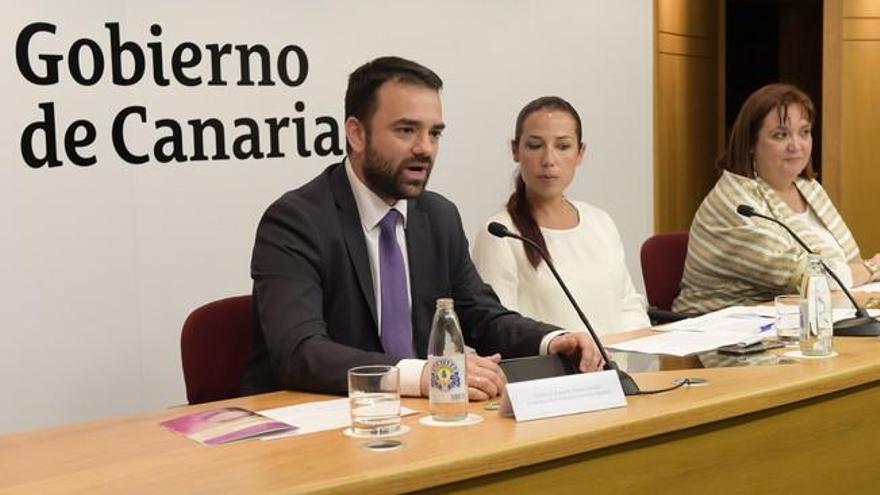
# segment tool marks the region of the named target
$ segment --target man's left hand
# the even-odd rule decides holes
[[[548,348],[549,354],[559,354],[567,357],[577,364],[580,372],[587,372],[600,370],[604,364],[604,360],[597,346],[588,333],[582,332],[572,332],[556,336],[550,342]]]

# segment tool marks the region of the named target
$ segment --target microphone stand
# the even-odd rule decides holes
[[[834,336],[880,336],[880,322],[875,318],[869,316],[868,312],[857,303],[850,290],[844,285],[835,272],[828,267],[820,257],[820,263],[826,273],[830,275],[855,309],[855,317],[843,319],[833,324]],[[773,222],[786,230],[808,254],[815,254],[791,228],[777,219],[757,212],[753,207],[746,205],[738,205],[736,212],[745,217],[758,217]]]
[[[580,319],[587,329],[600,352],[601,355],[605,362],[603,366],[603,370],[614,370],[617,374],[621,384],[625,396],[639,395],[640,389],[632,377],[627,373],[619,368],[617,364],[610,358],[593,328],[572,295],[545,251],[534,241],[525,237],[520,236],[509,231],[506,227],[499,223],[493,222],[489,227],[489,232],[498,237],[511,237],[521,241],[536,249],[550,269],[553,275],[577,313]]]

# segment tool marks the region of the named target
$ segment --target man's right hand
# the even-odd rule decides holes
[[[482,357],[475,354],[467,354],[466,359],[468,390],[469,399],[473,401],[483,401],[500,395],[506,382],[506,378],[498,363],[501,361],[501,355],[497,353],[487,357]],[[428,396],[429,391],[430,369],[426,363],[421,376],[421,396]]]

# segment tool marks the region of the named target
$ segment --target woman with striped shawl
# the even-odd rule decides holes
[[[672,306],[675,311],[690,314],[704,313],[732,305],[757,303],[770,300],[777,295],[798,292],[806,269],[806,254],[791,236],[778,226],[765,220],[740,216],[735,209],[741,204],[752,206],[758,212],[775,218],[791,227],[815,253],[819,253],[846,285],[855,286],[880,279],[880,253],[863,260],[853,236],[820,184],[816,181],[811,159],[812,145],[811,129],[815,119],[814,105],[807,95],[792,85],[772,84],[760,88],[746,100],[733,126],[727,150],[716,163],[722,174],[699,208],[691,226],[687,255],[680,293]]]

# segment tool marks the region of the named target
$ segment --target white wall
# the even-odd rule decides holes
[[[297,116],[292,103],[304,100],[306,121],[328,114],[340,121],[346,77],[356,66],[379,55],[398,54],[431,66],[444,80],[444,117],[448,125],[430,187],[449,196],[461,208],[467,232],[472,234],[509,194],[513,169],[507,145],[519,107],[534,97],[553,93],[568,98],[582,114],[589,155],[568,195],[605,207],[618,222],[636,284],[641,284],[636,251],[652,226],[652,5],[649,0],[491,1],[380,1],[142,2],[119,0],[73,2],[32,0],[5,3],[0,28],[5,55],[0,64],[4,117],[0,123],[0,297],[0,386],[9,404],[0,418],[0,433],[151,409],[185,402],[179,355],[179,328],[190,311],[206,301],[250,291],[249,260],[255,226],[264,208],[281,193],[304,182],[335,160],[317,157],[297,158],[288,133],[284,159],[127,164],[116,155],[110,141],[112,119],[124,106],[147,106],[148,124],[129,121],[127,140],[132,147],[148,149],[161,134],[151,127],[155,119],[219,118],[232,130],[234,119]],[[104,22],[119,22],[123,41],[162,42],[166,61],[180,42],[265,44],[276,55],[285,44],[298,44],[309,56],[310,72],[303,86],[243,87],[157,86],[149,76],[134,86],[114,86],[109,79],[109,36]],[[41,116],[38,103],[54,101],[59,130],[76,119],[89,119],[97,129],[97,141],[86,149],[99,160],[93,166],[27,167],[18,149],[23,128]],[[24,80],[15,63],[15,43],[20,30],[35,20],[57,25],[56,35],[37,35],[31,49],[31,59],[42,53],[64,53],[60,83],[41,87]],[[102,82],[86,88],[73,82],[66,68],[68,48],[83,36],[96,40],[107,58]],[[237,61],[223,64],[230,80],[238,78]],[[161,37],[148,34],[152,23],[162,25]],[[209,77],[206,61],[191,72]],[[309,122],[305,129],[313,139],[316,127]]]

